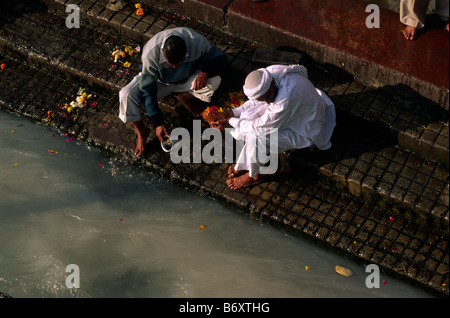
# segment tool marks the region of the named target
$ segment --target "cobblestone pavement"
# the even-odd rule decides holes
[[[3,1],[0,5],[0,63],[7,67],[0,72],[0,108],[15,113],[85,141],[138,168],[150,170],[179,185],[226,203],[249,216],[312,240],[351,257],[364,264],[376,263],[384,270],[441,295],[448,295],[448,237],[449,195],[448,160],[448,113],[435,103],[420,96],[402,85],[372,88],[355,81],[351,75],[331,65],[319,64],[303,52],[300,63],[306,66],[313,84],[327,93],[336,104],[338,119],[332,149],[324,152],[293,151],[286,157],[291,172],[277,174],[262,184],[241,191],[231,191],[226,184],[227,164],[173,164],[152,135],[150,142],[153,146],[144,158],[138,159],[133,155],[136,137],[132,128],[118,120],[118,90],[130,81],[138,71],[140,55],[127,58],[131,65],[128,69],[110,59],[115,46],[144,44],[151,36],[164,29],[180,26],[192,27],[218,45],[229,57],[231,66],[218,95],[241,90],[245,74],[262,65],[251,60],[256,49],[274,49],[238,37],[179,14],[148,6],[143,17],[136,16],[132,3],[116,13],[106,9],[107,0],[78,0],[69,2],[80,5],[82,24],[79,29],[68,29],[65,25],[65,0]],[[181,127],[192,128],[192,123],[174,97],[167,97],[161,103],[163,115],[170,128]],[[95,95],[95,105],[68,113],[64,105],[72,100],[80,86]]]

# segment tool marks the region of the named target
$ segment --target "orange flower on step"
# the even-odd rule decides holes
[[[139,8],[136,12],[137,15],[139,16],[143,16],[144,14],[145,13],[143,8]]]

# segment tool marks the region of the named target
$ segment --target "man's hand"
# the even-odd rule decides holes
[[[223,130],[225,128],[229,126],[229,118],[224,118],[226,119],[220,119],[216,121],[210,122],[210,126],[219,130]]]
[[[198,90],[203,88],[206,87],[208,80],[208,75],[204,72],[200,72],[198,76],[196,78],[193,85],[193,90]]]
[[[155,132],[156,135],[160,142],[161,140],[161,143],[164,139],[164,136],[170,136],[170,135],[167,130],[165,126],[164,125],[160,125],[156,127]]]

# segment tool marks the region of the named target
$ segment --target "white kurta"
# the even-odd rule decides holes
[[[232,111],[236,117],[230,118],[230,124],[233,128],[230,133],[236,140],[244,140],[245,144],[236,162],[235,170],[248,170],[251,177],[261,172],[261,164],[256,160],[257,146],[257,139],[268,138],[269,135],[276,130],[278,134],[278,141],[277,154],[292,149],[300,149],[314,145],[321,150],[325,150],[331,147],[330,139],[336,124],[336,115],[334,105],[330,99],[320,90],[315,88],[307,77],[307,71],[305,67],[298,65],[285,66],[281,65],[273,65],[266,68],[272,75],[278,89],[278,93],[274,102],[270,104],[254,100],[250,100]]]

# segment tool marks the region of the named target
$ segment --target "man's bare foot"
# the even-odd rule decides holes
[[[135,155],[138,157],[142,156],[144,154],[146,149],[145,149],[148,137],[149,136],[151,131],[150,128],[146,127],[145,127],[142,132],[141,134],[138,134],[138,138],[137,145],[135,151]]]
[[[146,143],[151,131],[148,127],[143,124],[142,120],[139,121],[133,122],[132,123],[133,127],[134,127],[138,137],[137,144],[135,151],[135,155],[138,157],[142,156],[144,154],[145,150]]]
[[[236,164],[232,164],[228,169],[228,176],[229,178],[233,178],[241,175],[245,173],[245,171],[244,170],[236,171],[235,168]]]
[[[417,32],[418,32],[417,28],[410,26],[406,26],[406,27],[402,32],[406,39],[411,40],[415,40],[416,38]]]
[[[262,176],[258,174],[253,177],[250,177],[248,172],[238,177],[232,178],[226,181],[228,185],[232,190],[236,190],[252,186],[260,183],[264,181]]]
[[[201,113],[206,107],[206,103],[204,103],[200,100],[188,92],[181,92],[176,95],[176,96],[178,100],[191,114],[194,118],[199,118]]]

